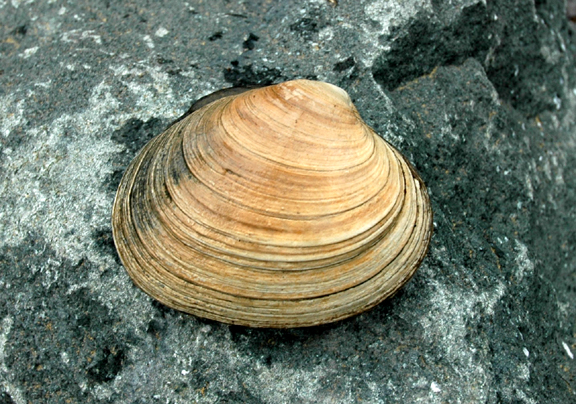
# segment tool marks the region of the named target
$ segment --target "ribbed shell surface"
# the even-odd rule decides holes
[[[426,253],[431,233],[431,211],[425,186],[402,155],[373,132],[362,120],[345,91],[330,84],[305,80],[297,80],[249,91],[213,102],[173,125],[147,144],[128,168],[118,189],[113,212],[114,239],[124,266],[136,284],[154,298],[171,307],[196,315],[228,323],[258,327],[301,327],[336,321],[368,309],[392,294],[411,277]]]

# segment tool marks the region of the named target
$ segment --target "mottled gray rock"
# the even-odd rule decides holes
[[[568,403],[576,401],[576,52],[574,24],[568,22],[564,1],[389,0],[288,2],[235,0],[142,2],[0,0],[0,403],[17,403]],[[365,120],[409,157],[428,184],[435,213],[435,232],[428,257],[411,282],[398,295],[368,312],[333,325],[297,330],[263,330],[229,326],[178,313],[153,301],[133,285],[116,256],[111,234],[110,211],[116,187],[124,169],[142,145],[188,109],[192,101],[215,90],[232,85],[273,83],[302,76],[334,83],[348,90]]]

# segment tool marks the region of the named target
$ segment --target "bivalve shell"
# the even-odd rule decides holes
[[[147,144],[128,168],[118,189],[112,216],[114,239],[123,264],[136,285],[167,306],[202,317],[244,326],[284,328],[316,325],[339,320],[371,308],[395,292],[410,279],[425,255],[432,232],[430,204],[425,186],[407,160],[363,122],[345,91],[327,83],[304,80],[296,80],[248,91],[214,101],[174,124]]]

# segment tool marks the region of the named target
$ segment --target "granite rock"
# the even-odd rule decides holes
[[[0,0],[0,404],[17,403],[567,403],[576,402],[576,28],[568,18],[564,1],[388,0],[276,2],[268,0],[168,0],[161,2],[64,1]],[[273,330],[229,326],[183,314],[155,302],[133,285],[116,256],[109,219],[115,190],[123,171],[140,148],[186,111],[194,100],[226,86],[273,83],[296,78],[311,78],[330,82],[348,90],[362,116],[377,132],[408,156],[428,185],[435,215],[435,232],[428,256],[414,278],[394,297],[370,311],[335,324],[305,329]]]

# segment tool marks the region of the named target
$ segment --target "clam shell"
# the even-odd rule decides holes
[[[189,115],[149,142],[129,166],[118,189],[112,216],[114,239],[123,264],[134,282],[149,295],[170,307],[202,317],[244,326],[286,328],[317,325],[343,319],[372,307],[391,295],[410,279],[425,255],[432,232],[430,204],[425,186],[407,160],[363,122],[345,91],[327,83],[304,80],[297,80],[248,91],[214,101]]]

